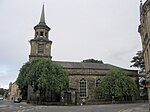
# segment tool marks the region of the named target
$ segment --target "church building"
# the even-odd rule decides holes
[[[114,66],[114,65],[99,63],[91,63],[73,62],[54,61],[56,64],[60,64],[69,74],[69,84],[70,92],[69,90],[67,94],[70,94],[69,101],[67,101],[73,104],[78,103],[83,99],[87,100],[85,101],[87,102],[91,102],[95,101],[94,92],[94,88],[98,86],[103,78],[107,73],[110,69],[116,68],[120,68],[121,67]],[[43,4],[42,11],[40,21],[34,28],[35,31],[34,38],[30,40],[31,50],[29,57],[29,60],[31,60],[34,58],[47,58],[51,60],[52,59],[51,52],[52,41],[49,38],[49,31],[52,29],[46,24],[45,19],[44,5]],[[137,70],[130,70],[121,68],[122,69],[123,70],[135,81],[138,81],[138,75]],[[30,95],[30,91],[28,94],[28,98]]]

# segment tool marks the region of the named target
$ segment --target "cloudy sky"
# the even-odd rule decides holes
[[[45,6],[46,23],[51,29],[50,34],[50,38],[53,42],[52,47],[52,54],[53,60],[64,61],[75,61],[79,62],[85,59],[92,58],[101,60],[105,63],[112,64],[121,67],[131,69],[130,67],[131,63],[130,62],[132,58],[138,50],[141,50],[141,42],[140,37],[137,30],[139,23],[139,0],[0,0],[0,37],[1,41],[0,46],[0,87],[8,88],[9,82],[14,82],[18,75],[20,67],[29,60],[28,56],[30,53],[30,45],[28,41],[31,39],[33,39],[34,31],[33,27],[38,24],[40,18],[43,1]]]

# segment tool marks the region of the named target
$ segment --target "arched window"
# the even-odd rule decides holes
[[[45,37],[48,38],[48,34],[49,33],[45,32]]]
[[[40,33],[40,37],[43,37],[44,36],[44,32],[42,30]]]
[[[100,84],[101,80],[99,79],[97,79],[95,85],[97,88]]]
[[[80,89],[79,93],[80,91],[80,97],[86,97],[87,95],[86,88],[87,90],[87,83],[85,79],[81,79],[80,82],[80,86],[79,91]]]

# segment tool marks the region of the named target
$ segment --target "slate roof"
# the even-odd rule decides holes
[[[103,70],[115,68],[121,68],[113,65],[108,64],[94,63],[90,63],[76,62],[72,62],[58,61],[53,61],[57,64],[61,64],[60,65],[67,69],[103,69]],[[122,67],[121,69],[123,69]]]
[[[88,69],[93,70],[106,70],[106,71],[114,68],[118,68],[124,70],[128,73],[129,76],[137,77],[138,75],[138,71],[136,70],[127,69],[119,67],[109,64],[95,63],[89,63],[77,62],[73,62],[59,61],[53,61],[54,63],[59,64],[65,69],[69,69],[74,71],[71,72],[71,74],[75,72],[76,75],[76,71],[79,75],[80,73],[78,71],[79,69],[83,70],[87,69],[90,70]],[[82,73],[80,74],[85,74],[85,71],[84,73],[80,72]],[[96,74],[97,74],[97,72],[95,72]],[[75,70],[78,69],[77,71]],[[98,71],[98,75],[99,73]]]

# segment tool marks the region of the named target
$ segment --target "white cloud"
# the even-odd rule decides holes
[[[0,69],[0,87],[7,88],[9,87],[9,84],[10,82],[14,82],[15,81],[18,74],[18,73],[17,69],[11,68],[10,68],[7,66],[1,66]]]

